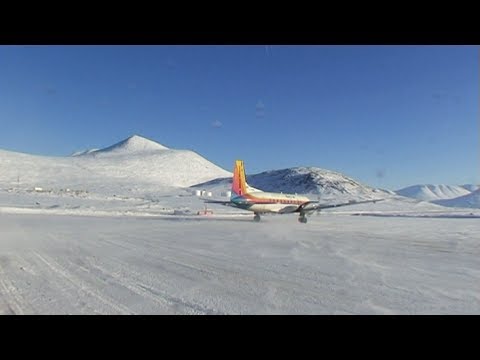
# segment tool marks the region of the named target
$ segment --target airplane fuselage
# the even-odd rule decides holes
[[[299,222],[306,223],[307,221],[306,215],[322,209],[344,206],[362,203],[375,202],[380,200],[370,200],[359,202],[351,202],[340,204],[329,204],[323,205],[316,201],[311,201],[308,197],[295,194],[264,192],[263,191],[252,187],[247,184],[246,179],[244,165],[242,160],[236,160],[232,180],[231,196],[229,201],[213,200],[205,202],[209,203],[213,203],[231,206],[255,212],[254,221],[260,221],[260,214],[267,213],[278,213],[282,214],[299,212]]]
[[[231,202],[240,208],[246,209],[258,213],[270,213],[295,212],[300,205],[311,201],[308,197],[292,194],[276,193],[256,191],[254,192],[250,192],[246,194],[232,197]]]

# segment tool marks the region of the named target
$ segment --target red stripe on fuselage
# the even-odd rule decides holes
[[[283,200],[271,198],[260,198],[253,196],[250,194],[244,194],[243,197],[256,203],[265,203],[272,204],[270,203],[290,204],[299,205],[303,204],[308,201],[296,200]]]

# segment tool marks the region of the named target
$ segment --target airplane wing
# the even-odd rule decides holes
[[[205,203],[217,204],[227,206],[236,207],[235,204],[230,201],[214,200],[204,200],[204,204]]]
[[[288,205],[286,206],[280,210],[279,211],[280,214],[290,213],[297,212],[299,208],[298,205]]]
[[[376,200],[356,201],[350,201],[346,203],[332,204],[321,204],[317,202],[319,201],[314,201],[308,202],[300,206],[299,210],[297,211],[317,211],[323,209],[339,207],[345,206],[362,204],[367,203],[375,203],[378,201],[382,201],[385,199],[374,199]]]

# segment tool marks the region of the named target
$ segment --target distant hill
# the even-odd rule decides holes
[[[470,194],[470,191],[460,186],[443,185],[421,184],[407,187],[396,191],[398,195],[425,201],[430,201],[455,198],[461,196]]]
[[[339,199],[372,199],[382,197],[391,197],[390,192],[372,188],[366,185],[362,184],[347,176],[340,173],[325,169],[314,167],[296,167],[279,170],[268,171],[253,175],[247,175],[247,182],[255,188],[266,191],[305,194],[309,194],[326,199],[332,198]],[[210,189],[217,192],[230,190],[232,180],[230,177],[216,179],[203,183],[195,185],[194,188]]]
[[[135,135],[111,146],[98,150],[88,150],[65,157],[54,157],[40,156],[0,150],[0,186],[15,186],[19,184],[29,187],[35,186],[54,187],[75,187],[85,189],[96,187],[108,188],[120,186],[131,189],[154,188],[158,186],[185,187],[220,177],[230,176],[231,173],[219,167],[193,151],[170,149],[154,141]]]
[[[473,192],[479,189],[480,189],[480,185],[468,184],[463,184],[465,185],[461,185],[461,187],[471,192]]]
[[[444,206],[452,207],[473,208],[480,208],[480,188],[478,190],[463,196],[452,199],[442,200],[433,201],[433,203]]]

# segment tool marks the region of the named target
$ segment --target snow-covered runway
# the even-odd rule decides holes
[[[174,216],[153,218],[15,214],[0,213],[0,314],[391,314],[480,314],[480,222],[476,219],[391,218],[327,214],[311,217],[308,224],[299,224],[294,216],[264,216],[261,223],[254,223],[243,218],[202,221],[190,221]]]

